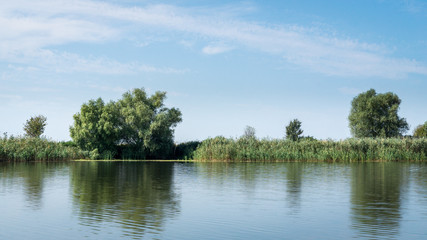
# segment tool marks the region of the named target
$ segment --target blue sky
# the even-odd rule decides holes
[[[285,126],[295,117],[302,121],[303,133],[321,139],[343,139],[351,136],[347,119],[352,98],[373,87],[378,93],[395,92],[402,100],[399,113],[411,126],[410,134],[417,125],[424,123],[427,119],[427,2],[419,0],[382,0],[316,1],[294,0],[272,1],[219,1],[195,0],[157,1],[129,0],[94,1],[84,0],[45,0],[33,1],[16,0],[3,2],[0,11],[0,131],[22,136],[24,122],[33,115],[43,114],[49,121],[44,135],[55,140],[69,140],[69,127],[73,122],[73,116],[85,101],[101,97],[106,101],[119,99],[124,92],[134,88],[145,88],[149,94],[159,90],[167,92],[167,107],[178,107],[183,112],[183,121],[175,130],[175,141],[201,140],[213,136],[240,137],[247,125],[255,127],[258,138],[284,138]]]

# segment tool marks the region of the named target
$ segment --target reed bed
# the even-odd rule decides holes
[[[14,162],[21,161],[63,161],[68,160],[88,158],[90,153],[81,150],[74,146],[70,146],[65,143],[51,141],[43,138],[12,137],[3,136],[5,137],[0,138],[0,161],[10,161]]]
[[[386,138],[388,139],[374,138],[348,139],[340,141],[326,140],[302,140],[298,141],[282,140],[260,140],[253,138],[247,138],[233,139],[221,137],[204,140],[198,147],[194,153],[194,160],[201,161],[228,161],[232,162],[245,161],[322,161],[345,162],[384,161],[427,161],[427,138],[412,139],[408,138]]]

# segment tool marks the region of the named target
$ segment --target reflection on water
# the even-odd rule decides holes
[[[155,234],[162,231],[163,222],[165,218],[171,218],[179,212],[178,200],[173,188],[173,164],[126,163],[120,162],[94,163],[87,162],[85,163],[73,163],[70,167],[71,182],[72,186],[74,205],[74,209],[80,217],[81,224],[89,226],[94,230],[99,230],[102,226],[102,222],[115,222],[122,226],[125,230],[125,234],[134,237],[143,237],[145,230]]]
[[[358,230],[361,236],[366,237],[392,237],[397,235],[399,230],[399,226],[401,219],[402,191],[408,188],[408,164],[384,163],[365,163],[363,164],[355,164],[352,168],[352,196],[351,194],[353,227]]]
[[[301,192],[303,173],[303,168],[305,164],[303,163],[299,164],[293,163],[291,163],[287,165],[286,180],[287,178],[287,191],[288,195],[287,199],[291,207],[294,211],[298,210],[301,200]]]
[[[3,189],[14,186],[18,186],[22,187],[27,205],[34,210],[41,209],[43,202],[42,200],[44,187],[45,182],[56,177],[58,172],[59,172],[68,166],[64,163],[2,163],[0,166],[0,180],[2,183]]]
[[[279,239],[285,236],[290,239],[315,239],[319,237],[326,239],[348,239],[352,238],[375,239],[427,239],[425,228],[427,221],[427,163],[365,163],[343,164],[315,163],[157,163],[135,162],[71,162],[67,163],[0,163],[0,239],[116,239],[120,238],[153,239]]]

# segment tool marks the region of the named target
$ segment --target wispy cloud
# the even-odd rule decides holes
[[[72,73],[76,72],[81,73],[114,74],[132,74],[144,72],[149,73],[180,74],[188,72],[188,69],[178,69],[167,67],[157,67],[135,62],[120,62],[116,60],[103,57],[83,57],[77,54],[65,52],[61,52],[42,49],[33,50],[21,53],[19,57],[15,56],[16,62],[24,64],[27,63],[31,63],[32,67],[25,67],[17,65],[9,64],[8,68],[18,71],[53,71],[59,73]]]
[[[313,29],[302,26],[271,26],[259,23],[234,19],[236,8],[232,14],[223,14],[215,15],[200,8],[184,8],[168,5],[149,5],[142,7],[125,7],[118,5],[93,1],[73,1],[51,0],[29,1],[16,0],[3,3],[0,12],[0,28],[3,32],[0,36],[0,59],[19,61],[20,57],[34,51],[40,51],[54,45],[58,45],[74,42],[97,42],[124,38],[128,35],[142,31],[152,32],[161,31],[195,35],[212,42],[223,42],[225,45],[208,45],[201,50],[206,54],[216,54],[231,50],[225,46],[248,48],[282,57],[287,61],[302,68],[328,75],[366,77],[400,78],[412,74],[427,75],[427,65],[414,59],[393,57],[386,47],[347,38],[340,38],[329,34],[321,29]],[[141,71],[157,71],[151,67],[135,63],[125,64],[112,60],[96,58],[90,60],[67,53],[55,53],[57,57],[75,63],[66,70],[114,73]]]
[[[205,47],[202,50],[203,53],[209,55],[213,55],[222,53],[227,52],[233,49],[234,48],[223,45],[209,45]]]

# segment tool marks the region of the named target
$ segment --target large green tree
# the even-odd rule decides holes
[[[348,116],[350,130],[354,137],[396,137],[400,136],[409,129],[407,122],[404,118],[400,118],[397,114],[401,101],[396,94],[389,92],[382,94],[377,94],[374,89],[371,89],[366,92],[360,94],[354,98],[351,104],[352,108],[349,117]]]
[[[119,134],[121,129],[119,123],[119,112],[114,102],[110,102],[106,105],[100,97],[96,100],[91,100],[87,103],[84,103],[81,108],[81,111],[73,116],[74,120],[74,125],[70,127],[70,135],[74,142],[82,149],[91,151],[96,149],[102,153],[107,151],[116,152],[116,146],[119,142]]]
[[[414,133],[414,137],[427,137],[427,120],[423,125],[419,125],[415,128]]]
[[[131,156],[139,158],[164,158],[168,156],[173,147],[173,140],[174,128],[178,123],[182,121],[181,112],[175,108],[165,108],[164,103],[166,96],[166,92],[157,92],[149,97],[143,88],[126,92],[117,102],[103,103],[102,99],[92,100],[82,106],[81,112],[74,115],[74,124],[70,129],[71,136],[76,143],[84,149],[91,150],[98,149],[102,155],[104,151],[127,154],[121,157]]]
[[[301,137],[300,135],[304,132],[303,131],[301,128],[301,122],[297,119],[293,119],[295,120],[290,121],[288,125],[287,127],[286,125],[286,139],[290,140],[295,141],[299,140]]]
[[[25,135],[31,137],[39,138],[43,133],[47,124],[47,122],[46,124],[47,119],[46,117],[42,115],[37,115],[39,116],[32,117],[28,120],[26,122],[24,125],[24,127]]]
[[[181,112],[175,108],[168,108],[164,107],[164,101],[166,98],[166,92],[157,92],[150,97],[148,97],[144,89],[135,89],[125,93],[122,98],[116,103],[120,112],[120,116],[122,129],[121,140],[122,142],[136,147],[140,149],[144,149],[148,157],[161,158],[166,157],[173,147],[173,139],[174,129],[178,123],[182,121]]]

